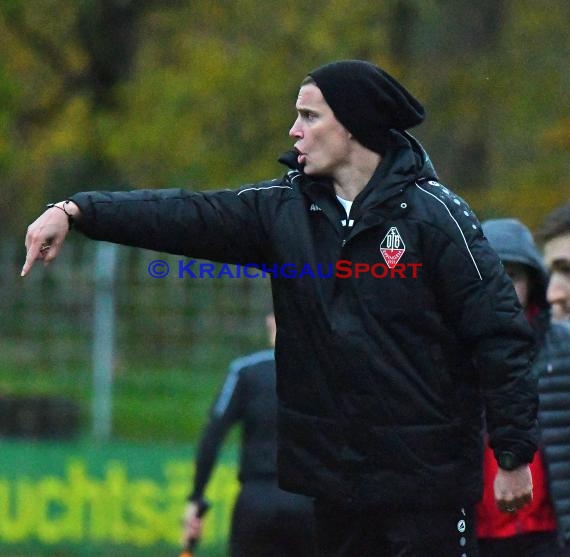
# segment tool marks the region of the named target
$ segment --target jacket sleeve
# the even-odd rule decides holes
[[[137,190],[125,192],[81,192],[69,198],[81,208],[81,216],[77,223],[78,230],[90,238],[180,255],[190,256],[228,263],[263,263],[265,241],[263,229],[256,202],[256,196],[249,193],[256,188],[250,188],[248,195],[239,195],[241,190],[223,190],[212,192],[193,192],[177,189],[155,190]]]
[[[531,370],[536,342],[534,332],[526,320],[513,286],[498,257],[482,234],[480,224],[462,200],[448,209],[445,222],[441,220],[430,235],[429,262],[435,289],[447,322],[469,352],[465,357],[472,359],[478,374],[477,380],[484,399],[486,420],[490,444],[496,454],[504,449],[513,452],[524,462],[531,461],[537,446],[537,381]]]
[[[241,419],[243,414],[242,406],[241,385],[239,369],[230,367],[230,371],[218,396],[211,408],[208,422],[203,432],[198,448],[196,456],[194,483],[189,499],[197,502],[202,499],[217,459],[221,445],[231,427]]]

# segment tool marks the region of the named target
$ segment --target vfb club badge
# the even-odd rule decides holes
[[[404,253],[405,251],[405,245],[403,240],[396,227],[391,227],[382,241],[380,245],[380,251],[387,265],[390,269],[394,268]]]

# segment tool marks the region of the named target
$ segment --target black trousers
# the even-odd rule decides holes
[[[483,538],[479,540],[479,549],[480,557],[570,557],[570,548],[562,549],[558,545],[556,532],[537,532],[514,536],[506,538]]]
[[[315,507],[317,546],[317,557],[477,557],[477,545],[472,508],[467,509],[394,512],[380,508],[373,508],[360,512],[356,512],[335,506],[323,501],[316,501]]]
[[[252,481],[243,484],[233,512],[230,541],[230,557],[315,557],[314,512],[312,499],[280,490],[274,482]]]

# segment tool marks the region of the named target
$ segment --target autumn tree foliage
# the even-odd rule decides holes
[[[531,0],[441,0],[391,0],[376,3],[345,0],[276,2],[271,0],[5,0],[0,3],[0,201],[0,220],[11,232],[19,233],[45,202],[60,199],[75,191],[95,188],[184,187],[200,189],[230,186],[278,175],[282,170],[275,159],[291,145],[287,133],[294,118],[294,103],[299,83],[308,69],[337,58],[364,58],[378,63],[403,81],[426,106],[428,118],[414,133],[427,146],[441,179],[466,197],[482,217],[515,215],[533,227],[551,207],[569,198],[570,107],[568,102],[570,43],[566,22],[570,20],[570,4],[565,0],[551,0],[548,4]]]

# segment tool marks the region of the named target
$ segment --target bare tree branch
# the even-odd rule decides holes
[[[0,16],[4,17],[7,26],[27,48],[31,49],[36,57],[45,62],[59,79],[56,90],[47,101],[23,111],[17,118],[17,129],[22,136],[26,136],[36,127],[46,124],[64,109],[69,100],[79,93],[89,94],[93,110],[112,110],[116,108],[115,88],[117,84],[129,78],[139,41],[138,32],[140,18],[148,11],[159,6],[174,7],[184,5],[181,0],[94,0],[80,3],[76,7],[74,27],[79,44],[86,54],[87,64],[83,71],[79,72],[72,69],[61,49],[41,31],[30,26],[25,17],[24,3],[9,6],[0,5]]]
[[[63,54],[51,40],[42,34],[39,30],[31,28],[25,20],[22,10],[3,10],[1,7],[0,10],[6,20],[7,26],[24,44],[33,50],[35,54],[46,62],[46,63],[55,73],[64,77],[72,72]]]
[[[60,113],[75,94],[76,90],[62,84],[51,96],[49,100],[40,105],[31,108],[18,115],[16,119],[16,128],[19,135],[26,140],[35,128],[43,126],[51,121]]]

